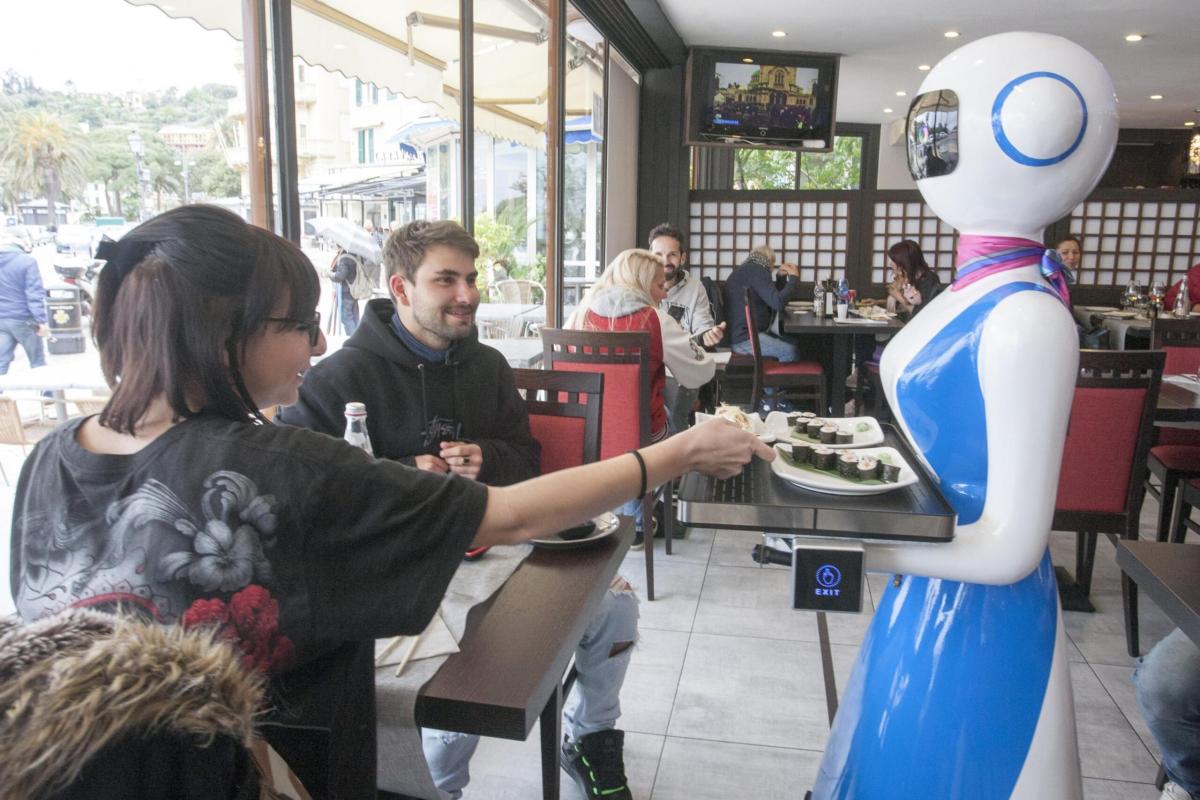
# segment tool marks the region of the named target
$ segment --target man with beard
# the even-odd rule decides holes
[[[456,474],[491,485],[508,485],[537,475],[541,448],[530,432],[525,404],[516,390],[511,370],[501,353],[479,342],[473,320],[481,297],[476,286],[478,245],[467,231],[453,221],[415,221],[389,235],[382,252],[391,299],[370,300],[358,329],[342,348],[307,371],[296,404],[282,410],[278,420],[340,437],[344,431],[344,404],[363,401],[367,412],[367,427],[375,457],[393,459],[425,471]],[[623,765],[623,732],[614,728],[620,712],[619,694],[637,632],[637,600],[627,582],[618,577],[576,649],[577,689],[565,707],[562,765],[589,797],[630,800]],[[477,736],[426,729],[422,736],[434,783],[451,797],[459,798],[469,779],[469,762],[479,741]]]
[[[687,254],[683,244],[683,234],[671,224],[665,222],[653,227],[648,238],[648,248],[663,260],[666,269],[667,285],[667,297],[661,303],[662,310],[676,320],[703,347],[710,349],[718,345],[725,334],[725,323],[715,324],[712,307],[702,282],[699,278],[691,276],[685,267]],[[673,434],[687,427],[689,414],[700,391],[681,386],[669,377],[664,392],[668,413],[669,428]]]

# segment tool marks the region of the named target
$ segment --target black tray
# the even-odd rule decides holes
[[[884,445],[896,448],[919,476],[919,482],[911,486],[880,494],[845,496],[811,491],[795,485],[775,475],[766,461],[756,458],[737,476],[723,481],[691,472],[682,479],[678,495],[679,519],[688,526],[759,531],[857,539],[943,542],[953,539],[957,514],[942,494],[937,483],[914,452],[903,435],[892,425],[883,423]]]

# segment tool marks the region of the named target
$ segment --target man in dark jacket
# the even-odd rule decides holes
[[[344,406],[348,401],[366,404],[367,427],[374,454],[429,471],[459,474],[494,486],[514,483],[537,475],[541,449],[529,430],[528,415],[504,356],[478,341],[473,319],[480,299],[475,283],[478,245],[458,223],[416,221],[390,234],[382,253],[392,300],[370,300],[358,329],[342,348],[306,372],[298,404],[283,409],[278,420],[340,437],[344,429]],[[637,601],[623,579],[608,594],[576,650],[579,689],[565,710],[563,765],[589,797],[630,800],[623,767],[623,732],[614,728],[619,712],[619,694],[636,636]],[[479,737],[427,729],[423,733],[425,752],[436,786],[456,798],[469,781],[469,763]]]
[[[733,271],[725,283],[724,291],[725,311],[734,353],[751,354],[750,334],[745,321],[745,291],[749,289],[752,318],[759,333],[760,345],[764,356],[784,363],[798,360],[795,344],[767,333],[773,314],[781,313],[787,303],[797,295],[799,289],[798,268],[792,264],[784,264],[779,270],[785,277],[784,287],[777,289],[771,271],[775,257],[772,249],[764,245],[756,246],[747,259]]]
[[[45,366],[46,361],[41,339],[49,335],[45,307],[45,292],[36,260],[14,244],[0,243],[0,375],[7,374],[18,344],[23,348],[31,367]]]

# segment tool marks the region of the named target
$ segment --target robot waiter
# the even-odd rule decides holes
[[[1069,213],[1094,187],[1111,159],[1119,129],[1114,88],[1104,68],[1091,54],[1063,38],[1035,33],[1009,33],[980,39],[955,51],[930,71],[908,113],[909,167],[928,206],[960,232],[956,280],[887,346],[881,368],[885,392],[901,426],[958,514],[954,541],[944,545],[867,544],[867,569],[896,575],[875,613],[835,721],[813,793],[815,800],[834,798],[1026,798],[1076,800],[1082,796],[1070,683],[1058,597],[1047,544],[1078,360],[1078,346],[1062,266],[1042,245],[1043,227]]]

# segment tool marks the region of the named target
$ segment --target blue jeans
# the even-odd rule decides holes
[[[1200,798],[1200,650],[1180,629],[1175,629],[1139,660],[1133,676],[1140,711],[1162,752],[1162,764],[1167,777],[1196,798]]]
[[[40,367],[46,364],[42,340],[36,333],[37,323],[31,319],[0,319],[0,375],[7,374],[15,353],[17,344],[21,345],[29,361],[31,367]]]
[[[799,360],[797,349],[794,343],[766,333],[760,333],[759,338],[761,351],[764,358],[774,358],[783,363],[791,363]],[[747,340],[733,344],[732,349],[735,353],[751,355],[752,351],[751,341]]]
[[[589,734],[614,728],[620,713],[619,693],[630,661],[632,645],[637,640],[638,599],[622,578],[623,588],[609,588],[596,615],[575,650],[576,683],[564,706],[564,732],[573,741]],[[479,736],[433,729],[422,729],[423,749],[435,786],[453,798],[459,798],[470,779],[469,764],[478,744]],[[615,655],[611,655],[615,646],[628,645]]]
[[[344,283],[337,286],[340,323],[347,338],[354,333],[359,323],[359,314],[358,303],[351,295]]]

